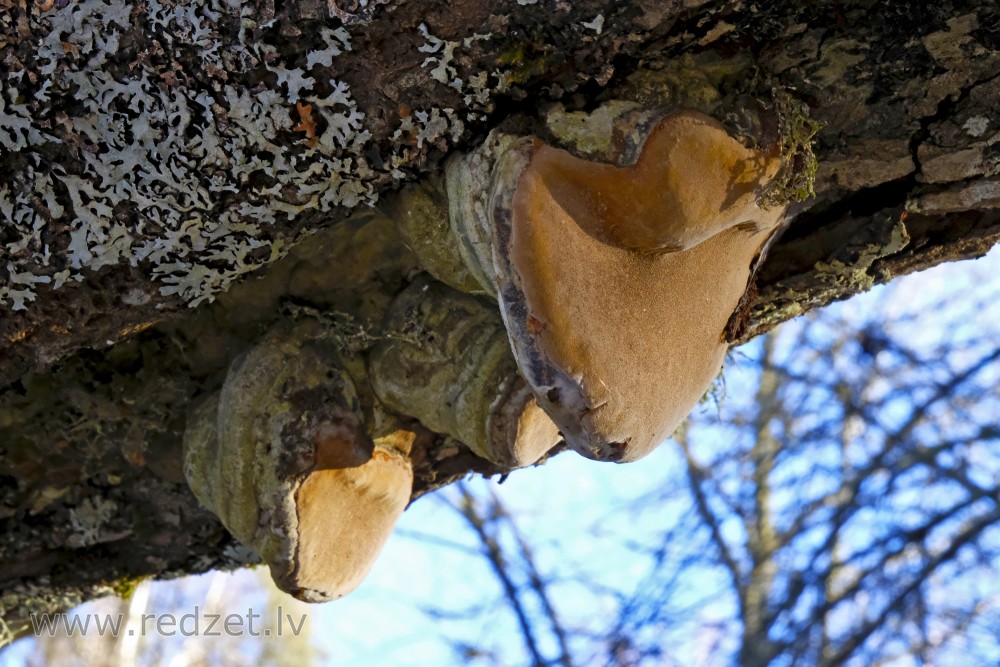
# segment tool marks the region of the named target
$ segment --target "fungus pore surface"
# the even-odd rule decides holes
[[[354,590],[367,574],[409,500],[413,477],[407,453],[377,442],[369,460],[357,465],[341,466],[342,460],[328,461],[335,467],[323,468],[323,451],[318,451],[317,469],[307,474],[295,493],[298,533],[291,580],[298,589],[298,597],[310,600],[336,599]],[[353,449],[350,440],[331,443],[332,459],[340,459],[345,449]]]
[[[591,458],[623,462],[642,458],[671,433],[703,395],[719,371],[727,348],[722,332],[746,289],[753,263],[783,215],[783,210],[759,208],[755,198],[779,166],[779,159],[742,145],[715,121],[701,114],[685,112],[666,117],[652,129],[634,166],[622,167],[587,162],[559,149],[537,144],[512,192],[496,189],[493,203],[499,300],[519,368],[571,447]]]

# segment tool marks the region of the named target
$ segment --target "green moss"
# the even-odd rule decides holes
[[[516,84],[524,84],[546,72],[548,68],[547,58],[543,55],[528,54],[528,43],[522,41],[515,44],[497,58],[497,63],[507,67],[506,75],[509,83]]]
[[[144,576],[130,577],[126,576],[118,580],[111,584],[111,588],[117,596],[125,600],[129,600],[140,583],[152,577]]]
[[[781,206],[791,202],[801,202],[815,196],[814,186],[818,163],[813,147],[814,138],[823,125],[810,117],[807,104],[793,97],[787,90],[777,89],[774,92],[774,110],[778,119],[778,144],[781,156],[781,167],[760,199],[763,206]]]

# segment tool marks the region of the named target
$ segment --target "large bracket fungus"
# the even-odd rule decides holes
[[[668,437],[704,394],[719,371],[727,349],[724,330],[745,293],[756,261],[783,217],[784,207],[759,204],[782,162],[778,153],[745,146],[718,122],[701,113],[683,110],[649,122],[649,114],[626,114],[609,129],[613,137],[639,137],[633,156],[619,150],[624,165],[587,161],[532,137],[517,138],[495,133],[474,152],[451,161],[447,168],[448,219],[436,227],[448,235],[465,271],[475,278],[477,290],[496,296],[519,372],[571,447],[589,458],[622,462],[640,459]],[[443,262],[421,255],[429,271],[451,285],[467,284],[469,276],[455,274],[456,261]],[[413,237],[415,221],[401,220],[404,233]]]
[[[370,351],[366,365],[356,360],[345,371],[334,337],[311,319],[274,330],[231,366],[220,393],[206,400],[191,417],[185,436],[186,476],[199,501],[215,512],[234,535],[262,555],[279,586],[304,600],[342,597],[362,580],[411,495],[413,475],[408,456],[415,434],[397,427],[382,406],[464,442],[478,455],[509,469],[534,463],[562,440],[589,458],[622,462],[640,459],[670,434],[704,394],[720,369],[727,347],[724,331],[745,294],[755,265],[785,212],[759,204],[782,162],[779,154],[745,146],[711,118],[691,111],[659,117],[627,110],[609,129],[607,161],[589,161],[533,138],[493,133],[481,147],[448,163],[446,178],[405,189],[391,211],[421,262],[440,282],[418,276],[389,306],[381,339]],[[457,290],[495,296],[500,313],[480,297]]]
[[[320,601],[338,598],[353,590],[366,575],[411,496],[413,476],[408,456],[414,434],[399,429],[373,440],[368,433],[353,379],[340,365],[336,346],[317,321],[303,321],[291,328],[279,326],[231,366],[221,391],[201,403],[189,420],[185,435],[185,476],[200,502],[215,513],[237,539],[254,549],[269,566],[277,586],[303,600]]]

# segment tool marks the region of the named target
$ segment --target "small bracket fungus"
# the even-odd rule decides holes
[[[621,167],[582,159],[533,138],[492,137],[479,150],[448,165],[450,224],[459,251],[484,289],[496,295],[520,373],[572,448],[590,458],[623,462],[641,458],[672,433],[704,393],[720,369],[727,347],[722,333],[747,288],[752,269],[784,214],[784,207],[763,208],[758,200],[781,165],[781,157],[746,147],[710,117],[694,112],[677,112],[653,123],[633,164]]]
[[[413,476],[408,456],[414,434],[399,431],[372,441],[359,417],[360,409],[352,378],[340,367],[336,347],[316,322],[306,322],[272,331],[230,367],[221,392],[204,401],[191,416],[184,437],[186,479],[200,502],[215,513],[238,540],[255,549],[270,568],[277,586],[306,602],[337,599],[353,590],[366,575],[411,496]]]
[[[415,417],[432,430],[450,435],[469,446],[477,455],[510,469],[533,464],[560,441],[558,430],[538,404],[531,390],[518,373],[501,319],[496,311],[475,297],[455,291],[434,281],[419,278],[396,299],[388,315],[386,330],[413,335],[383,340],[373,351],[369,370],[374,391],[386,406]]]

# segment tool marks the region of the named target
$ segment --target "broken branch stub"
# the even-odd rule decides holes
[[[720,369],[727,347],[722,332],[748,286],[753,266],[784,215],[784,207],[764,208],[758,200],[781,163],[780,156],[744,146],[711,117],[685,110],[668,115],[651,126],[634,164],[623,166],[589,162],[533,138],[490,137],[476,152],[448,164],[450,225],[456,246],[485,291],[496,295],[519,371],[571,447],[589,458],[622,462],[642,458],[672,433],[705,392]],[[613,131],[628,135],[630,128],[615,127]]]
[[[186,479],[199,501],[216,514],[235,537],[255,550],[269,566],[275,582],[282,589],[305,601],[337,599],[354,589],[366,575],[411,496],[413,476],[408,456],[414,434],[398,431],[372,441],[363,421],[353,379],[340,365],[336,344],[317,321],[306,321],[273,330],[231,366],[221,391],[202,402],[190,417],[184,439]]]

